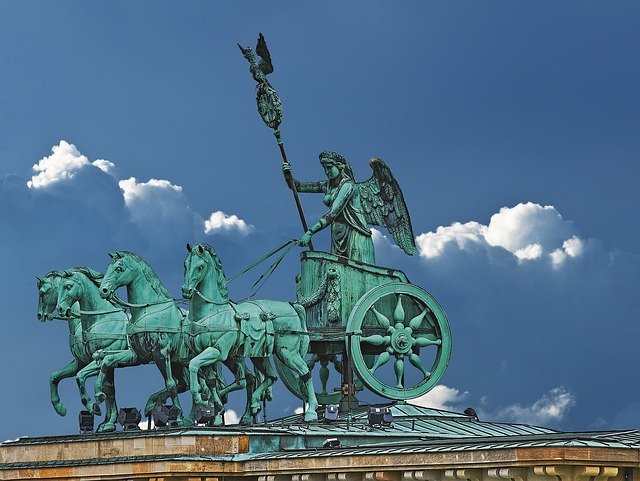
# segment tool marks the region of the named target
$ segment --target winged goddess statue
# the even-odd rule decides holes
[[[268,80],[266,76],[274,71],[269,51],[264,36],[260,32],[257,42],[255,53],[262,59],[257,63],[253,49],[239,45],[238,46],[250,65],[249,69],[253,79],[257,82],[256,89],[256,97],[258,110],[262,118],[266,125],[275,130],[278,128],[282,120],[282,105],[277,93]]]
[[[368,226],[373,225],[387,228],[398,246],[410,256],[417,252],[409,213],[400,187],[388,166],[376,156],[369,161],[374,174],[367,181],[358,183],[355,180],[352,168],[343,156],[335,152],[325,151],[318,156],[327,177],[327,181],[311,182],[299,182],[293,178],[293,183],[299,193],[324,193],[323,203],[330,208],[300,239],[300,245],[308,245],[313,234],[331,225],[331,253],[370,264],[375,264],[375,254],[371,231]],[[283,162],[282,169],[286,180],[291,175],[291,165]]]

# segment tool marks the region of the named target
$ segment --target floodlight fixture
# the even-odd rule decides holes
[[[370,407],[368,413],[368,425],[372,427],[375,426],[390,426],[393,422],[393,416],[390,407]]]
[[[475,421],[479,421],[478,415],[477,414],[474,408],[470,407],[469,407],[464,410],[464,414],[469,417],[473,418]]]
[[[141,413],[136,407],[132,407],[130,408],[120,408],[117,419],[118,423],[122,425],[123,430],[140,430],[139,424],[142,418]]]
[[[328,405],[325,407],[324,414],[324,422],[327,423],[333,423],[337,421],[338,420],[339,412],[339,406],[337,405]]]
[[[79,414],[78,419],[79,425],[79,429],[81,434],[86,434],[93,433],[94,429],[94,415],[91,411],[83,410]]]
[[[179,413],[179,409],[175,405],[159,404],[153,408],[151,415],[154,425],[159,428],[166,427],[173,427],[177,425],[177,421]]]
[[[322,446],[324,448],[333,448],[340,447],[341,443],[339,439],[337,438],[329,438],[324,441],[324,442]]]
[[[207,425],[213,421],[215,417],[215,408],[210,404],[205,406],[201,405],[198,405],[195,410],[194,415],[195,423],[199,425]]]

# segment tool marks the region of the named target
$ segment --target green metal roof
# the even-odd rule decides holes
[[[0,469],[34,468],[38,467],[170,460],[223,460],[230,461],[305,458],[341,455],[379,455],[512,449],[534,447],[580,447],[640,450],[640,432],[636,430],[580,432],[562,432],[532,425],[479,421],[463,414],[402,404],[392,404],[393,426],[370,428],[367,423],[368,407],[360,407],[347,414],[341,414],[336,423],[304,422],[301,414],[247,428],[236,425],[218,428],[200,427],[185,429],[164,429],[148,431],[125,431],[103,434],[58,436],[23,438],[10,442],[5,442],[2,446],[92,441],[102,439],[122,439],[142,437],[249,435],[249,452],[245,454],[226,454],[210,456],[205,453],[199,456],[141,456],[98,459],[15,463],[0,465]],[[337,448],[321,448],[326,438],[338,438],[342,445]]]

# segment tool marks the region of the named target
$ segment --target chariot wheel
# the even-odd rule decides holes
[[[350,353],[355,373],[370,390],[383,397],[399,400],[411,399],[421,396],[433,388],[441,378],[448,364],[451,351],[451,333],[446,315],[436,300],[428,293],[415,285],[399,282],[395,282],[375,287],[362,296],[354,306],[347,323],[346,349]],[[372,354],[376,355],[373,365],[364,360]],[[386,365],[387,369],[379,369]]]

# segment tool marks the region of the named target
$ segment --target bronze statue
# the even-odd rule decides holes
[[[293,184],[298,192],[324,194],[323,202],[329,207],[329,211],[318,220],[300,239],[300,245],[307,246],[314,234],[331,224],[331,253],[370,264],[375,264],[375,254],[369,224],[388,228],[396,243],[409,255],[415,254],[416,248],[409,214],[400,188],[387,165],[381,159],[374,157],[369,161],[374,173],[370,179],[359,184],[355,180],[352,167],[343,156],[335,152],[326,151],[319,154],[320,161],[328,180],[315,182],[301,182],[291,177],[291,167],[289,163],[282,163],[282,169],[288,186]]]

